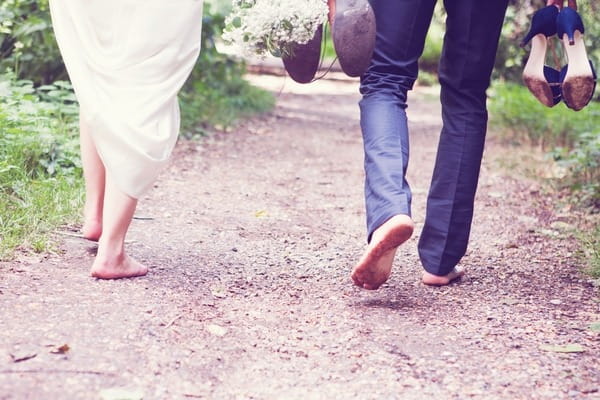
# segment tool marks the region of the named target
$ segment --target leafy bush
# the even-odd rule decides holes
[[[48,0],[0,0],[0,42],[0,72],[13,71],[19,79],[26,79],[34,81],[36,85],[51,83],[58,79],[66,79],[67,75],[54,36],[48,8]]]
[[[445,9],[444,11],[441,1],[436,6],[433,18],[427,35],[423,53],[419,60],[419,64],[420,70],[429,73],[437,73],[439,61],[441,56],[445,30]]]
[[[600,127],[594,132],[585,132],[580,135],[576,144],[571,148],[557,147],[551,153],[554,160],[566,171],[565,178],[563,183],[574,189],[586,204],[591,204],[600,210]]]
[[[182,131],[185,137],[189,137],[198,133],[202,134],[208,126],[229,126],[242,117],[255,113],[265,111],[273,107],[275,98],[269,93],[253,87],[243,78],[246,68],[245,64],[239,60],[219,52],[216,47],[224,25],[224,15],[210,12],[210,6],[206,4],[203,22],[202,41],[200,57],[192,73],[180,95],[182,112]]]

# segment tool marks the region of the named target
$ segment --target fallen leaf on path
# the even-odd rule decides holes
[[[222,287],[212,287],[211,290],[212,295],[217,298],[226,298],[227,296],[227,292],[226,288]]]
[[[53,350],[50,351],[50,353],[55,354],[66,354],[70,349],[69,345],[67,344],[63,344],[63,345],[53,349]]]
[[[563,353],[580,353],[585,351],[585,349],[579,344],[570,344],[565,346],[557,345],[544,345],[540,346],[541,350],[550,352]]]
[[[557,221],[551,224],[551,228],[557,230],[561,232],[566,232],[573,229],[573,227],[571,224],[561,221]]]
[[[263,217],[267,217],[268,216],[268,212],[265,210],[260,210],[256,212],[255,213],[255,217],[259,218]]]
[[[228,331],[227,328],[218,325],[212,324],[207,326],[207,331],[212,334],[216,336],[222,337],[226,335]]]
[[[519,304],[520,301],[518,299],[512,298],[505,298],[502,300],[502,304],[507,305],[514,305]]]
[[[143,393],[139,390],[134,390],[118,388],[111,388],[109,389],[105,389],[100,391],[100,398],[103,400],[143,400]]]

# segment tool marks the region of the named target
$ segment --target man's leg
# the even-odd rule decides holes
[[[466,252],[473,214],[473,209],[487,126],[486,91],[489,84],[508,0],[483,1],[479,0],[449,0],[445,2],[447,14],[447,27],[439,73],[440,80],[443,124],[432,182],[428,198],[426,219],[419,243],[419,252],[425,271],[423,279],[425,284],[444,285],[460,275],[454,268]]]
[[[371,4],[375,13],[377,22],[377,39],[371,66],[361,79],[361,91],[363,98],[360,103],[362,128],[365,153],[365,171],[366,175],[365,190],[368,236],[369,245],[365,254],[355,267],[352,277],[356,284],[367,289],[376,289],[388,279],[397,247],[412,235],[413,223],[410,217],[411,192],[405,176],[408,163],[409,149],[406,110],[407,91],[411,89],[418,73],[418,59],[422,53],[426,35],[432,16],[436,0],[412,0],[404,1],[372,0]]]

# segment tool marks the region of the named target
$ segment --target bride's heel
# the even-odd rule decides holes
[[[527,63],[524,68],[522,77],[525,84],[533,95],[543,104],[551,108],[560,101],[560,90],[558,78],[558,71],[546,66],[545,62],[547,47],[547,38],[556,34],[557,30],[557,18],[559,14],[559,9],[555,6],[547,6],[537,11],[533,16],[530,30],[521,43],[521,48],[531,41],[531,48]]]
[[[585,30],[581,16],[573,9],[566,6],[560,13],[557,19],[557,33],[564,45],[568,60],[568,66],[564,69],[562,83],[562,93],[565,104],[570,108],[577,111],[583,109],[591,100],[595,91],[596,81],[595,72],[591,63],[588,58],[583,38]]]

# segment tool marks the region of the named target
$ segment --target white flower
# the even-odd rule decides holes
[[[238,46],[245,55],[256,56],[263,56],[270,53],[276,56],[290,55],[293,44],[304,44],[313,38],[319,26],[327,20],[328,8],[326,0],[234,0],[232,13],[226,18],[226,28],[223,36],[224,40]]]

